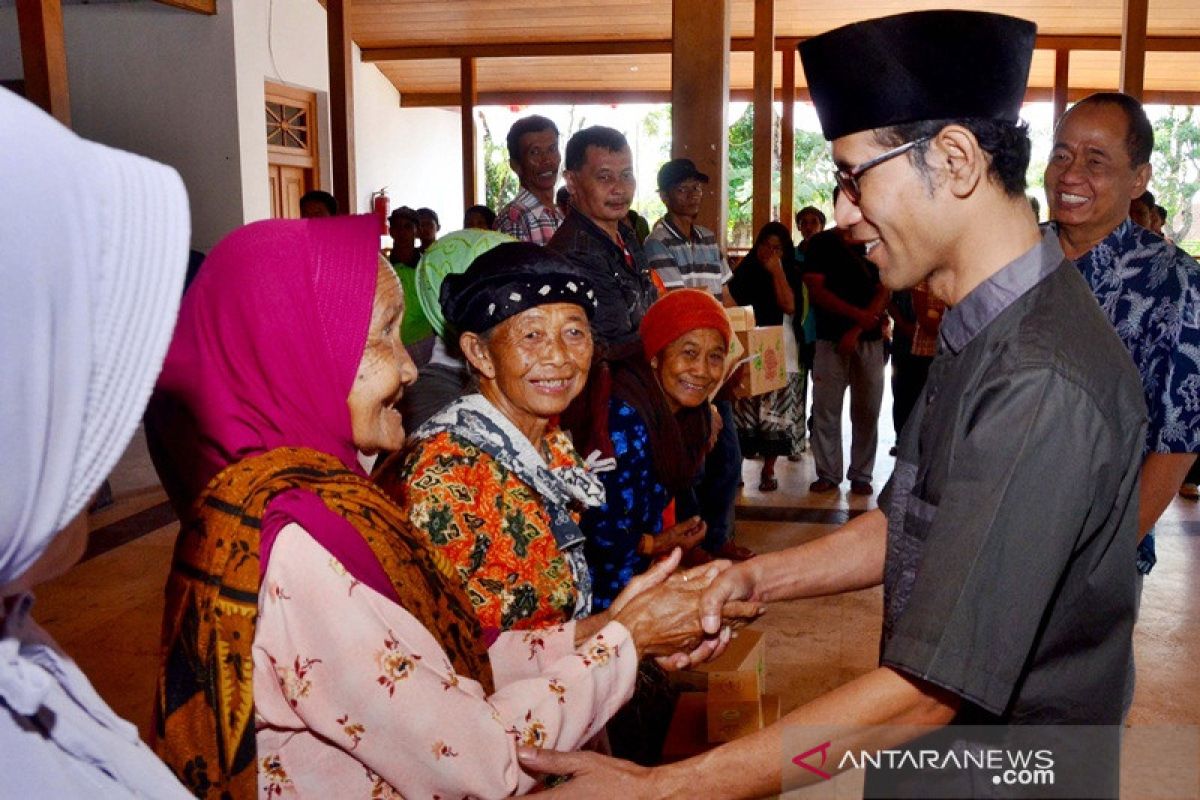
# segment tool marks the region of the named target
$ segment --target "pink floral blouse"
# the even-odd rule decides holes
[[[529,791],[536,781],[521,770],[516,757],[517,743],[563,750],[574,750],[594,736],[632,693],[638,664],[633,642],[623,625],[611,623],[578,648],[573,648],[574,622],[544,630],[503,633],[489,651],[497,691],[488,698],[475,680],[454,674],[447,658],[431,634],[404,609],[356,580],[299,525],[289,524],[278,535],[262,585],[254,647],[254,681],[260,797],[320,797],[491,798]]]

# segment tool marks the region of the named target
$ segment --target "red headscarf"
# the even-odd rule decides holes
[[[731,325],[720,303],[708,292],[696,289],[680,289],[669,292],[654,303],[649,309],[641,322],[639,331],[646,360],[651,360],[669,344],[689,331],[708,328],[717,330],[728,345],[732,337]]]

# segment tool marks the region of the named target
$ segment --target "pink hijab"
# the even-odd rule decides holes
[[[147,415],[152,453],[162,481],[181,520],[190,516],[192,504],[212,478],[228,465],[285,446],[309,448],[335,456],[349,469],[366,477],[357,460],[347,400],[365,347],[376,287],[379,254],[378,219],[363,215],[301,220],[272,220],[253,223],[234,231],[212,250],[185,295],[175,333]],[[275,534],[286,522],[297,521],[343,561],[351,573],[375,573],[366,582],[393,594],[375,558],[344,521],[308,492],[292,491],[273,499],[263,525],[261,563],[264,570]]]

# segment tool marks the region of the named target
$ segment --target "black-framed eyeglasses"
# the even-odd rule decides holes
[[[859,178],[869,170],[885,162],[905,153],[931,138],[926,136],[902,144],[848,170],[840,168],[834,170],[835,181],[851,202],[857,204],[861,197]]]

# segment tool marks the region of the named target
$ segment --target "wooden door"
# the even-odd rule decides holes
[[[310,171],[303,168],[276,164],[270,164],[268,168],[268,181],[271,200],[271,217],[293,219],[300,217],[300,197],[312,188],[309,175]]]
[[[268,187],[271,199],[271,213],[273,218],[299,218],[299,198],[306,192],[320,186],[317,141],[316,97],[314,93],[267,82],[265,90],[265,105],[268,160]]]

